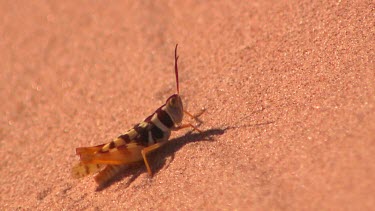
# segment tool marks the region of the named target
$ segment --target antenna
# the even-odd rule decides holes
[[[177,48],[178,44],[176,44],[175,51],[175,70],[176,82],[177,90],[177,94],[179,94],[179,83],[178,72],[177,61],[179,57],[177,55]]]

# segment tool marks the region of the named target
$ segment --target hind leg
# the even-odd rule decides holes
[[[152,176],[152,172],[147,159],[147,154],[159,148],[164,145],[164,144],[168,142],[166,141],[163,142],[157,143],[153,145],[147,147],[143,149],[142,150],[141,152],[148,172],[150,176]]]

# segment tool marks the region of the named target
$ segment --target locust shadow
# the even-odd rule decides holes
[[[216,140],[213,137],[224,134],[226,130],[231,129],[230,126],[222,129],[218,128],[211,129],[204,131],[200,133],[194,133],[191,131],[184,135],[180,137],[172,139],[161,148],[150,153],[147,157],[154,175],[164,168],[167,159],[167,157],[171,157],[171,161],[169,163],[166,167],[167,169],[169,165],[174,159],[175,153],[185,145],[191,143],[205,141],[211,142]],[[130,165],[123,169],[115,176],[107,182],[97,187],[96,191],[101,191],[105,189],[113,184],[122,180],[125,178],[128,178],[128,180],[122,188],[128,188],[132,182],[143,173],[147,172],[146,168],[142,161],[135,163]]]
[[[170,140],[162,149],[151,152],[148,156],[148,160],[151,166],[154,175],[158,173],[163,168],[167,169],[173,161],[175,157],[175,153],[181,149],[185,145],[190,143],[206,141],[211,142],[215,141],[214,137],[220,135],[224,134],[228,130],[237,129],[242,128],[257,127],[274,123],[274,121],[261,122],[263,123],[242,125],[238,126],[227,126],[223,128],[216,128],[205,131],[201,133],[194,133],[191,131],[183,136]],[[171,157],[170,161],[166,164],[167,157]]]

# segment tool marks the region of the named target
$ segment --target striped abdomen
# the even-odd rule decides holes
[[[106,152],[114,148],[120,147],[130,143],[136,143],[145,146],[149,146],[159,142],[167,141],[170,138],[171,130],[175,125],[171,116],[167,111],[168,109],[166,105],[164,104],[151,115],[128,131],[125,134],[121,135],[109,143],[103,146],[100,152]]]

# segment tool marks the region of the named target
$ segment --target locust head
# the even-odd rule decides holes
[[[171,118],[172,118],[174,123],[177,124],[181,123],[183,118],[184,112],[183,108],[183,104],[181,98],[178,94],[174,94],[167,99],[166,104],[166,109],[168,114],[170,114]]]

